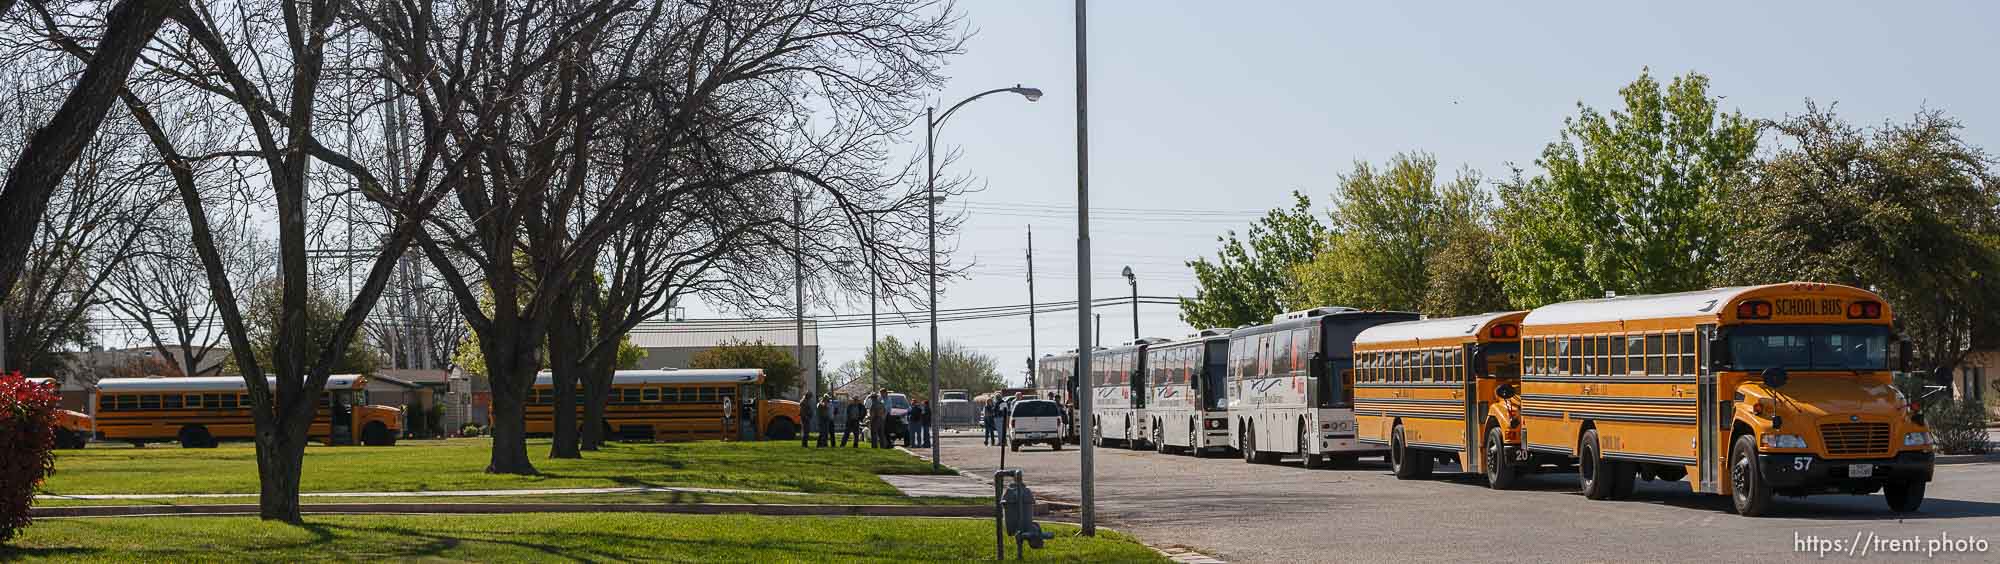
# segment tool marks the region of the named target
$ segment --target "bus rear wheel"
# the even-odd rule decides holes
[[[1581,489],[1588,499],[1601,500],[1614,498],[1619,463],[1602,458],[1597,432],[1593,429],[1585,431],[1580,441],[1577,466]]]
[[[1886,501],[1891,510],[1898,513],[1916,512],[1924,500],[1926,486],[1924,482],[1913,481],[1887,484],[1884,490]]]
[[[215,448],[217,442],[205,427],[192,426],[182,429],[177,435],[182,448]]]
[[[1430,474],[1432,457],[1426,453],[1413,452],[1408,448],[1404,438],[1404,427],[1398,423],[1392,430],[1390,451],[1389,456],[1393,474],[1399,479],[1415,479],[1424,477]]]

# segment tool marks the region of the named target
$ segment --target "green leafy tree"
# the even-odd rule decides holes
[[[1379,170],[1367,162],[1356,162],[1352,171],[1340,177],[1340,188],[1334,195],[1329,239],[1312,260],[1293,269],[1298,283],[1288,302],[1295,308],[1323,305],[1339,305],[1371,309],[1414,311],[1422,306],[1430,287],[1431,261],[1458,236],[1473,234],[1487,214],[1491,203],[1479,187],[1479,175],[1463,169],[1450,181],[1439,183],[1436,158],[1426,153],[1401,153]]]
[[[1734,226],[1724,276],[1728,282],[1746,284],[1808,280],[1874,288],[1894,306],[1901,333],[1915,343],[1915,366],[1929,371],[1953,371],[1974,347],[1974,335],[2000,325],[2000,279],[2000,246],[2000,176],[1994,175],[1992,157],[1961,139],[1962,124],[1938,111],[1925,110],[1906,123],[1888,123],[1873,129],[1858,128],[1808,102],[1806,112],[1772,124],[1784,146],[1760,166],[1754,182],[1733,192],[1730,218]]]
[[[253,354],[259,365],[270,366],[275,361],[272,354],[278,340],[276,329],[278,319],[284,312],[281,286],[274,281],[251,288],[243,315]],[[343,305],[325,293],[308,288],[303,322],[306,340],[313,348],[306,353],[306,358],[316,358],[322,354],[320,344],[330,341],[340,322],[344,311]],[[351,335],[339,358],[330,369],[330,374],[370,374],[381,368],[382,354],[367,343],[358,330]],[[236,358],[232,355],[225,360],[225,372],[241,374]]]
[[[1456,316],[1510,310],[1505,291],[1493,262],[1498,238],[1491,228],[1481,224],[1470,224],[1459,228],[1427,263],[1427,278],[1425,296],[1419,311],[1436,316]]]
[[[1503,237],[1497,259],[1510,300],[1518,307],[1533,307],[1560,301],[1598,297],[1608,290],[1623,293],[1662,293],[1707,288],[1721,260],[1720,246],[1724,237],[1724,195],[1748,182],[1758,135],[1758,126],[1738,113],[1722,113],[1708,93],[1709,79],[1697,72],[1676,78],[1664,88],[1644,71],[1637,80],[1620,90],[1625,108],[1606,115],[1579,103],[1579,115],[1566,120],[1560,139],[1547,145],[1537,163],[1546,173],[1524,181],[1519,173],[1499,186],[1502,205],[1497,219]]]
[[[690,363],[691,368],[761,368],[766,373],[763,388],[765,397],[774,398],[795,389],[801,373],[801,366],[793,356],[791,349],[775,346],[760,340],[753,342],[731,340],[719,346],[700,351],[692,356]]]
[[[1233,327],[1247,323],[1262,322],[1284,310],[1284,297],[1295,292],[1291,269],[1311,259],[1326,238],[1327,229],[1312,213],[1309,197],[1295,191],[1293,207],[1274,209],[1250,227],[1246,241],[1238,238],[1234,230],[1216,240],[1223,244],[1213,263],[1205,258],[1185,263],[1195,272],[1198,286],[1194,298],[1180,298],[1181,320],[1195,327]]]
[[[845,364],[836,373],[850,390],[867,390],[875,386],[906,394],[913,398],[927,398],[929,391],[929,349],[921,343],[906,343],[892,336],[882,339],[871,354]],[[947,341],[939,351],[939,380],[941,389],[965,389],[975,395],[1000,389],[1004,383],[994,358]],[[880,373],[870,374],[871,360]]]

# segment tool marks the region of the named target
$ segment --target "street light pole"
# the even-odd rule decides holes
[[[1131,289],[1133,338],[1135,342],[1140,338],[1137,294],[1136,287],[1136,277],[1134,272],[1128,264],[1122,271],[1122,275],[1127,279]]]
[[[927,266],[929,314],[929,388],[927,408],[935,411],[939,398],[939,347],[937,309],[936,210],[939,198],[935,190],[935,154],[934,149],[937,129],[958,109],[975,100],[991,94],[1006,92],[1020,94],[1032,103],[1042,97],[1042,90],[1017,85],[1013,87],[994,89],[970,96],[947,109],[942,116],[935,115],[934,107],[926,107],[926,192],[928,231],[928,259]],[[937,442],[937,428],[932,424],[927,431],[934,471],[941,469],[940,448]]]
[[[1088,174],[1086,0],[1075,0],[1075,36],[1077,187],[1078,238],[1077,243],[1079,343],[1076,368],[1073,373],[1080,377],[1089,374],[1091,314],[1091,283],[1089,223]],[[1084,536],[1095,536],[1094,479],[1094,449],[1089,436],[1080,440],[1081,532]],[[1079,418],[1087,418],[1091,414],[1094,390],[1085,390],[1079,381]]]

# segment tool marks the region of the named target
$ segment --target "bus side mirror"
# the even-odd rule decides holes
[[[1763,370],[1761,374],[1763,382],[1766,386],[1774,389],[1783,387],[1788,380],[1788,374],[1784,368],[1780,367],[1770,367]]]
[[[1913,354],[1913,348],[1909,340],[1898,340],[1898,370],[1906,373],[1910,371],[1911,361]]]

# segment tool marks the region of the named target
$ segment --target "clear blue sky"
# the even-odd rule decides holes
[[[1508,175],[1510,163],[1527,169],[1579,102],[1602,109],[1616,106],[1616,91],[1648,67],[1663,81],[1691,70],[1707,74],[1725,106],[1753,117],[1775,118],[1802,110],[1805,98],[1833,104],[1846,119],[1863,125],[1904,118],[1926,105],[1962,119],[1970,142],[2000,150],[2000,110],[1995,107],[2000,8],[1976,2],[1819,2],[1500,3],[1166,2],[1094,2],[1090,16],[1091,187],[1094,207],[1171,210],[1094,223],[1095,291],[1099,296],[1127,294],[1119,268],[1131,264],[1146,295],[1192,294],[1194,277],[1181,261],[1214,252],[1216,235],[1246,227],[1257,211],[1288,203],[1287,192],[1301,189],[1320,204],[1355,159],[1381,162],[1398,151],[1428,150],[1448,169],[1467,165],[1493,180]],[[1073,16],[1070,1],[965,1],[960,7],[975,34],[949,66],[950,86],[937,96],[948,103],[982,90],[1021,83],[1049,93],[1037,104],[997,95],[960,111],[940,137],[965,153],[953,173],[971,174],[988,185],[970,204],[1042,205],[1044,213],[972,213],[954,260],[979,266],[947,287],[943,308],[1025,303],[1023,230],[1035,223],[1037,296],[1042,302],[1075,299]],[[1025,318],[945,324],[941,334],[999,358],[1004,373],[1016,382],[1029,349]],[[1076,320],[1073,313],[1040,317],[1040,354],[1075,347]],[[829,367],[857,357],[867,348],[867,329],[823,331]],[[1142,334],[1175,337],[1189,333],[1171,306],[1141,306]],[[1130,308],[1102,308],[1105,342],[1131,338]],[[887,325],[887,334],[922,339],[925,327]]]

